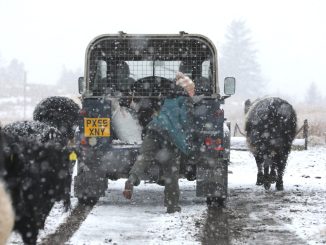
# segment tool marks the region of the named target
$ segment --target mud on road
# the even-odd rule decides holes
[[[225,208],[207,208],[204,199],[195,197],[195,182],[180,180],[181,194],[180,204],[182,208],[182,212],[175,215],[167,215],[162,205],[163,195],[163,188],[156,185],[143,185],[135,190],[135,195],[131,203],[123,199],[121,193],[124,181],[111,182],[106,196],[97,204],[89,215],[97,222],[100,217],[111,217],[107,222],[101,223],[97,226],[86,220],[73,239],[70,240],[70,244],[88,242],[87,237],[81,234],[90,231],[98,236],[97,241],[111,241],[120,244],[135,244],[139,242],[155,244],[165,244],[173,242],[180,244],[282,244],[326,244],[326,153],[325,148],[312,148],[306,151],[292,151],[289,158],[284,177],[285,190],[280,192],[276,191],[274,184],[268,192],[261,186],[255,185],[257,171],[255,162],[250,152],[240,151],[232,151],[229,178],[229,193]],[[130,219],[130,214],[134,215]]]
[[[236,188],[230,190],[227,207],[223,208],[208,208],[207,213],[203,214],[202,220],[199,221],[202,232],[200,233],[202,244],[284,244],[294,245],[301,244],[326,244],[326,235],[322,229],[313,232],[309,230],[311,226],[324,222],[326,215],[325,209],[319,209],[325,201],[325,196],[326,192],[306,190],[308,191],[295,190],[280,192],[275,192],[274,190],[266,191],[262,187],[252,188]]]
[[[40,243],[42,245],[63,244],[65,244],[72,236],[78,229],[83,221],[84,221],[92,209],[94,205],[90,205],[78,204],[72,211],[65,221],[65,222],[60,225],[56,230],[54,233],[50,234],[42,239]]]
[[[71,212],[69,217],[62,222],[64,214],[59,209],[53,211],[54,215],[49,218],[41,240],[41,244],[72,244],[167,244],[233,244],[237,245],[248,244],[326,244],[326,152],[324,148],[318,148],[305,151],[291,153],[284,179],[285,191],[275,191],[275,185],[267,192],[260,186],[255,186],[256,174],[256,168],[254,160],[248,152],[233,151],[229,168],[229,193],[225,208],[207,208],[204,198],[196,197],[196,183],[180,179],[181,201],[182,213],[166,214],[163,204],[164,196],[162,187],[157,185],[143,183],[135,189],[134,197],[131,201],[123,198],[122,191],[124,184],[124,180],[110,181],[106,193],[93,208],[85,206],[78,207]],[[19,239],[13,238],[9,244],[22,244]],[[53,230],[58,222],[60,224],[56,231]]]
[[[233,244],[237,245],[248,244],[283,244],[287,245],[308,244],[326,244],[326,237],[322,230],[319,231],[312,227],[323,223],[326,218],[326,210],[320,208],[325,201],[326,192],[320,191],[293,189],[288,191],[278,192],[272,190],[266,191],[261,187],[252,186],[248,187],[230,188],[229,197],[225,207],[221,208],[207,207],[204,201],[193,197],[194,192],[188,189],[183,190],[184,197],[181,203],[184,209],[181,213],[174,216],[164,214],[159,207],[152,207],[160,203],[159,199],[163,197],[161,191],[139,191],[140,196],[151,196],[151,205],[147,205],[145,213],[146,213],[148,222],[154,226],[146,231],[145,225],[142,231],[136,231],[137,222],[132,222],[135,226],[129,235],[116,244],[123,244],[127,241],[131,244],[137,244],[136,240],[139,235],[143,240],[151,241],[154,233],[158,232],[156,237],[158,244],[164,244],[175,241],[175,232],[179,229],[183,231],[188,230],[192,233],[183,235],[185,239],[193,240],[193,244],[215,244],[224,245]],[[54,234],[42,239],[41,244],[64,244],[76,244],[72,241],[68,242],[73,235],[78,229],[93,208],[89,206],[77,205],[64,224],[61,224]],[[118,209],[130,210],[136,215],[142,212],[137,203],[130,205],[117,199],[113,206],[119,205]],[[90,215],[96,216],[97,210],[100,216],[107,217],[101,210],[110,204],[104,199],[96,205]],[[111,232],[112,228],[107,227],[107,236],[106,241],[115,241],[114,236]],[[161,228],[154,230],[158,223],[152,223],[151,219],[156,217],[166,222],[159,224]],[[200,215],[189,216],[189,209]],[[141,218],[146,216],[139,216],[139,223],[145,221]],[[123,233],[124,227],[120,225],[121,229],[118,233]],[[139,206],[145,205],[140,201]],[[87,226],[89,231],[91,227]],[[136,216],[133,221],[137,220]]]

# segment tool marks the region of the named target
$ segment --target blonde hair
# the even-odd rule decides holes
[[[195,95],[194,94],[195,85],[193,81],[187,76],[182,73],[183,72],[178,72],[176,75],[176,85],[180,86],[186,90],[189,94],[191,96]]]

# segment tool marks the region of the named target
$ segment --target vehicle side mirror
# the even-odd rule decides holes
[[[229,96],[235,94],[236,80],[234,77],[226,77],[224,80],[224,94]]]
[[[84,77],[79,77],[78,80],[78,88],[79,94],[83,94],[85,89]]]

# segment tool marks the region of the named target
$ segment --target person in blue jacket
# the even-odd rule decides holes
[[[165,99],[158,115],[154,116],[152,120],[147,126],[146,134],[143,140],[140,150],[140,155],[130,171],[128,179],[125,184],[125,188],[123,192],[124,198],[131,199],[133,192],[133,186],[138,186],[144,173],[156,160],[160,163],[163,169],[163,179],[165,187],[164,192],[164,204],[167,208],[167,213],[180,212],[179,199],[180,192],[178,183],[180,166],[180,154],[188,155],[191,153],[192,143],[191,144],[193,121],[193,102],[192,98],[195,92],[195,85],[191,79],[179,71],[176,76],[176,92],[171,96]]]

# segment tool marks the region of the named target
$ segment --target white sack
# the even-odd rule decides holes
[[[130,109],[128,109],[125,107],[120,106],[119,101],[116,99],[112,99],[111,101],[112,109],[112,124],[114,131],[116,134],[119,140],[125,143],[132,144],[140,144],[142,140],[141,138],[142,128],[139,123],[137,117],[136,119],[136,114],[132,113],[131,113]]]

